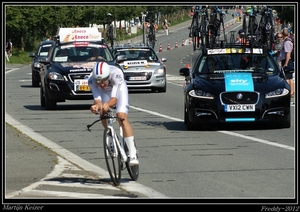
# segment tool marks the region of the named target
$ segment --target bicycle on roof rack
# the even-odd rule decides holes
[[[156,35],[155,22],[155,18],[153,17],[154,13],[154,12],[151,11],[147,13],[148,15],[148,23],[149,23],[146,29],[146,45],[152,47],[154,50],[156,39]],[[143,33],[145,33],[145,30],[143,30]],[[145,23],[144,26],[142,27],[145,27]]]
[[[224,20],[226,19],[226,15],[225,14],[218,6],[214,6],[211,10],[209,23],[210,35],[210,47],[212,47],[219,46],[220,44],[221,29],[223,32],[223,34],[224,42],[227,43],[227,37],[225,33],[225,31]]]
[[[249,41],[251,47],[257,47],[261,45],[260,40],[260,35],[258,32],[258,23],[256,18],[256,14],[259,12],[255,10],[254,6],[251,6],[251,10],[249,11],[247,15],[249,16],[248,27],[246,27],[246,29],[245,34],[246,34]],[[242,17],[246,19],[246,16]],[[248,29],[248,33],[246,32]]]
[[[199,12],[200,14],[200,10],[199,6],[196,6],[194,12],[192,19],[192,21],[191,25],[187,28],[190,30],[189,35],[190,38],[192,38],[193,50],[194,51],[198,48],[200,47],[200,17]]]
[[[262,34],[261,39],[262,45],[268,50],[272,50],[272,47],[275,42],[274,35],[273,15],[272,11],[272,7],[264,5],[261,10],[260,15],[261,13],[261,18],[259,24],[259,28]]]
[[[114,46],[116,39],[116,29],[113,24],[112,18],[110,13],[108,13],[107,15],[108,21],[107,19],[108,28],[106,32],[106,37],[107,43],[108,41],[111,45],[111,48],[114,48]]]
[[[206,6],[202,6],[200,9],[201,15],[200,27],[199,32],[200,30],[201,47],[202,51],[204,51],[204,53],[209,46],[209,22],[207,14],[208,10],[207,12],[208,8]]]

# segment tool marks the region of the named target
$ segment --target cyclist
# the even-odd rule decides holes
[[[97,62],[93,68],[93,70],[88,79],[88,84],[92,91],[94,99],[94,104],[90,108],[91,112],[95,114],[98,110],[102,115],[106,112],[112,107],[116,106],[116,115],[125,120],[119,122],[120,126],[122,127],[124,140],[129,150],[130,158],[129,166],[134,166],[139,164],[137,157],[137,152],[134,141],[134,136],[132,128],[129,122],[127,117],[129,106],[129,100],[128,89],[123,74],[122,70],[115,66],[110,65],[105,62]],[[102,124],[105,128],[107,125],[106,120],[102,120]]]

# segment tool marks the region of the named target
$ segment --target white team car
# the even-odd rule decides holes
[[[160,59],[152,48],[144,45],[127,44],[122,46],[118,46],[113,49],[113,54],[116,61],[122,69],[124,73],[124,77],[129,89],[151,89],[152,92],[166,92],[167,85],[166,78],[166,66],[162,63],[167,61],[166,57]]]

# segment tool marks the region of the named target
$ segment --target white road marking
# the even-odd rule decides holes
[[[240,134],[227,131],[215,131],[218,132],[231,135],[237,137],[242,137],[242,138],[258,142],[273,146],[278,146],[276,147],[284,148],[286,149],[295,151],[295,148],[290,146],[276,143],[261,139],[248,136],[247,136]],[[177,121],[183,122],[184,120],[173,117],[158,113],[158,112],[151,111],[134,106],[131,105],[130,108],[154,115],[157,116],[159,116],[168,119],[172,120]]]
[[[38,142],[55,152],[60,156],[59,159],[60,162],[58,164],[50,174],[45,177],[47,178],[51,178],[59,176],[66,168],[66,164],[70,168],[70,163],[75,165],[79,167],[83,170],[96,174],[100,178],[110,178],[108,172],[101,168],[85,160],[73,153],[62,147],[54,142],[39,134],[35,132],[30,128],[28,126],[24,125],[16,120],[11,116],[7,112],[5,115],[5,121],[16,128],[20,131],[34,140]],[[170,198],[165,195],[150,188],[138,183],[134,181],[130,181],[125,184],[121,184],[119,187],[127,191],[132,192],[138,192],[150,198]],[[35,190],[35,188],[42,184],[43,184],[44,177],[41,181],[34,183],[27,187],[18,191],[13,192],[7,195],[6,194],[6,198],[11,198],[17,195]],[[78,197],[82,198],[79,193]]]

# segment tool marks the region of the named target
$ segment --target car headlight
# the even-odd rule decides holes
[[[63,76],[60,74],[56,72],[51,72],[48,74],[48,78],[52,80],[64,80]]]
[[[164,69],[160,68],[156,70],[155,70],[154,74],[164,74]]]
[[[190,96],[198,98],[213,99],[214,99],[214,95],[211,94],[202,90],[191,90],[189,93]]]
[[[265,98],[271,98],[283,96],[288,94],[290,92],[285,88],[280,88],[278,89],[277,89],[273,91],[266,94],[265,93]]]
[[[35,62],[33,66],[35,67],[33,68],[41,68],[42,66],[42,64],[38,62]]]

